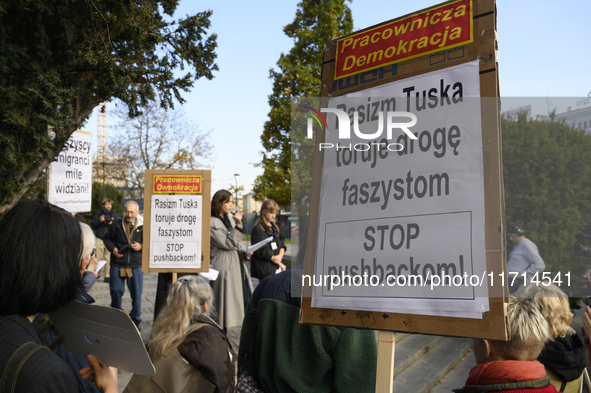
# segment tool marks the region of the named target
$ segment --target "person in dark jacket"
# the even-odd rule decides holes
[[[551,382],[558,391],[568,393],[578,392],[581,385],[582,372],[586,366],[586,350],[575,330],[570,327],[573,317],[570,309],[568,297],[560,288],[553,284],[548,286],[531,284],[525,288],[524,296],[532,298],[538,308],[549,324],[551,340],[547,342],[538,359],[545,366],[547,374],[550,378]]]
[[[239,384],[254,385],[264,392],[274,392],[291,393],[300,392],[319,393],[323,392],[350,393],[374,392],[377,362],[377,347],[374,331],[326,326],[303,325],[299,323],[301,299],[302,265],[298,266],[267,278],[258,285],[251,299],[242,328],[240,342],[239,368],[241,372]],[[256,314],[251,318],[256,307]]]
[[[74,300],[82,287],[82,278],[80,274],[81,248],[81,230],[79,224],[71,214],[43,200],[36,200],[20,203],[8,212],[0,223],[0,374],[4,369],[9,359],[21,345],[31,343],[38,345],[42,344],[32,322],[38,313],[55,311]],[[78,387],[75,372],[59,356],[41,346],[21,366],[16,378],[15,391],[31,393],[52,392],[78,392]],[[94,374],[85,374],[83,380],[92,376],[100,392],[117,393],[117,369],[101,366],[94,357],[90,361]],[[90,368],[85,368],[82,372],[87,373]]]
[[[51,326],[50,319],[48,315],[44,313],[39,313],[33,324],[43,342],[43,344],[51,349],[70,366],[75,373],[78,385],[78,393],[98,393],[99,391],[95,384],[88,379],[82,379],[81,375],[77,374],[78,370],[91,366],[86,358],[71,353],[63,343],[58,345],[56,341],[56,332],[52,327],[48,328],[45,326]],[[95,251],[96,239],[91,228],[85,223],[80,223],[82,238],[82,258],[79,265],[80,271],[83,281],[83,288],[78,290],[75,300],[84,303],[91,304],[96,301],[87,293],[92,287],[96,280],[96,273],[88,270],[89,266],[95,265],[97,261],[93,254]]]
[[[91,223],[91,227],[95,231],[96,241],[96,256],[98,260],[104,260],[107,262],[102,270],[104,273],[104,282],[109,282],[110,274],[110,253],[106,247],[103,240],[110,227],[119,219],[118,214],[113,209],[113,200],[106,198],[102,200],[102,208],[95,214]]]
[[[190,275],[179,278],[170,288],[166,304],[154,324],[147,346],[150,357],[156,369],[155,374],[151,377],[134,375],[123,393],[182,392],[204,392],[229,393],[234,391],[234,372],[230,344],[221,327],[208,317],[214,301],[212,288],[206,278]]]
[[[109,284],[111,296],[111,307],[121,309],[121,301],[125,288],[126,280],[132,301],[132,309],[130,316],[138,328],[140,328],[141,300],[143,284],[143,275],[141,267],[142,260],[143,224],[139,214],[139,207],[136,201],[128,201],[124,206],[125,216],[113,224],[106,235],[104,241],[107,248],[111,253],[110,280]]]
[[[251,244],[256,244],[270,237],[274,237],[272,241],[256,251],[254,253],[251,259],[251,275],[261,280],[268,276],[275,274],[278,268],[285,272],[286,267],[282,262],[283,257],[286,250],[283,237],[274,221],[279,208],[275,201],[268,199],[263,202],[258,220],[251,233]]]

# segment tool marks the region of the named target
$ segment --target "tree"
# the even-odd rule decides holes
[[[274,200],[281,206],[288,206],[291,201],[292,156],[290,139],[291,135],[290,113],[291,109],[291,99],[295,97],[320,97],[321,71],[325,43],[333,39],[351,32],[353,28],[351,12],[344,0],[303,0],[299,3],[294,21],[284,28],[284,33],[294,40],[294,46],[287,55],[282,53],[277,63],[279,71],[270,70],[270,77],[273,81],[273,91],[269,97],[270,111],[261,138],[264,149],[262,163],[264,173],[255,180],[254,190],[259,198],[266,196]],[[311,183],[311,177],[307,181]]]
[[[167,110],[153,102],[147,104],[142,113],[135,117],[129,117],[126,108],[119,106],[114,113],[125,118],[118,126],[119,131],[111,140],[108,147],[109,152],[110,172],[112,177],[128,184],[128,193],[130,198],[138,198],[143,194],[144,182],[144,172],[148,169],[194,169],[208,167],[198,159],[207,159],[212,157],[213,148],[209,141],[210,131],[206,132],[199,130],[198,126],[187,119],[183,110]]]
[[[576,232],[591,221],[591,136],[558,121],[542,121],[528,120],[523,114],[516,119],[502,120],[503,144],[503,169],[505,197],[505,206],[507,222],[521,222],[524,227],[526,236],[536,243],[546,264],[546,271],[555,273],[571,271],[571,286],[578,280],[578,274],[583,274],[590,262],[581,257],[575,257],[573,253]]]
[[[114,201],[112,208],[121,217],[123,213],[123,207],[122,203],[123,199],[123,195],[117,188],[110,184],[105,184],[105,197],[110,199]],[[92,202],[91,209],[94,214],[102,208],[103,192],[103,182],[93,182],[92,187]]]
[[[227,190],[231,193],[234,198],[234,204],[238,206],[240,206],[239,201],[242,196],[242,194],[244,191],[244,187],[243,185],[239,186],[236,188],[236,186],[232,184],[228,184]],[[240,211],[244,211],[244,207],[240,208]]]
[[[117,98],[126,103],[131,117],[136,116],[141,108],[157,98],[163,107],[173,107],[173,98],[182,103],[181,91],[190,91],[194,81],[202,77],[213,79],[212,71],[219,69],[215,63],[216,34],[207,35],[212,11],[207,11],[172,22],[165,21],[163,13],[172,17],[179,0],[131,0],[127,1],[105,0],[0,0],[0,180],[3,186],[0,190],[0,214],[10,209],[36,181],[48,165],[60,152],[73,131],[80,127],[99,103]],[[186,67],[192,71],[175,77],[175,72]],[[53,127],[54,137],[48,134],[48,126]]]

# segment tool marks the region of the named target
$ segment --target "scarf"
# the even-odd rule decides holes
[[[508,360],[504,361],[494,361],[478,365],[471,369],[466,385],[486,385],[504,383],[520,382],[537,380],[546,377],[546,372],[543,364],[536,361],[519,361]]]

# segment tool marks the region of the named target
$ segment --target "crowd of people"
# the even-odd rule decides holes
[[[124,392],[372,392],[375,388],[377,353],[375,334],[370,330],[299,324],[302,259],[299,254],[289,270],[283,262],[286,249],[285,240],[274,221],[279,208],[273,200],[263,202],[258,220],[251,232],[251,242],[256,243],[268,239],[267,243],[253,254],[247,253],[242,243],[244,228],[242,214],[233,211],[234,202],[231,193],[222,189],[213,196],[211,206],[211,267],[219,271],[219,277],[212,282],[197,274],[180,275],[177,281],[166,286],[163,305],[155,319],[146,347],[156,372],[153,376],[134,375]],[[110,287],[111,306],[121,309],[121,298],[127,284],[132,300],[131,320],[140,328],[143,278],[141,263],[143,224],[136,201],[129,201],[123,206],[124,216],[119,218],[113,208],[113,201],[107,199],[91,224],[95,231],[60,208],[40,200],[25,202],[14,207],[0,222],[0,390],[7,384],[16,392],[117,392],[117,369],[100,364],[90,353],[86,358],[71,354],[53,331],[38,329],[49,320],[47,314],[57,310],[73,300],[89,303],[95,302],[88,293],[99,275],[94,268],[98,258],[110,254],[109,274],[104,276]],[[484,392],[541,393],[580,391],[589,353],[582,340],[570,326],[573,319],[567,296],[558,286],[530,285],[512,289],[507,312],[510,329],[510,341],[474,339],[473,346],[476,365],[470,372],[464,386],[454,391],[460,393]],[[530,258],[538,263],[536,246],[528,243],[512,256],[523,265]],[[240,348],[233,348],[225,333],[231,327],[241,327]],[[587,307],[583,320],[585,333],[591,337],[591,308]],[[512,227],[515,244],[525,244],[522,229]],[[250,272],[261,281],[254,292],[247,264],[250,259]],[[305,250],[305,232],[300,234],[300,248]]]

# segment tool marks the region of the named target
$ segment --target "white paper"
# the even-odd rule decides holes
[[[248,247],[247,253],[255,252],[256,251],[267,244],[272,241],[273,237],[272,235],[271,237],[270,237],[259,242],[255,244]]]
[[[69,212],[87,212],[91,210],[92,185],[92,133],[81,131],[75,131],[67,142],[55,161],[50,164],[49,172],[48,201],[64,209]]]
[[[409,129],[420,136],[417,140],[400,140],[408,150],[400,153],[383,148],[383,154],[350,149],[325,149],[323,166],[314,277],[373,274],[381,278],[372,284],[336,286],[331,289],[313,283],[312,307],[438,315],[442,314],[468,318],[478,318],[489,309],[484,234],[484,187],[478,62],[473,62],[398,81],[331,99],[328,106],[346,111],[391,105],[381,112],[393,111],[413,112],[418,122]],[[337,117],[327,113],[328,128],[325,142],[343,145],[377,142],[395,143],[406,134],[399,128],[393,128],[387,140],[386,124],[381,135],[370,140],[360,138],[351,126],[350,139],[340,139]],[[430,278],[421,285],[386,285],[387,275]],[[365,110],[365,122],[359,122],[359,131],[367,135],[375,134],[379,127],[378,117],[370,118],[371,110]],[[433,275],[442,277],[441,268],[447,274],[465,276],[457,285],[431,286]],[[477,278],[482,285],[470,285],[470,277]],[[457,136],[450,141],[452,129]]]
[[[97,274],[107,262],[106,260],[98,260],[94,270]]]
[[[202,195],[164,195],[156,194],[151,196],[150,239],[149,264],[150,268],[160,268],[181,269],[186,268],[193,269],[201,267],[202,210]]]
[[[207,272],[201,272],[198,274],[210,280],[211,281],[215,281],[219,275],[219,271],[210,267],[209,271]]]

